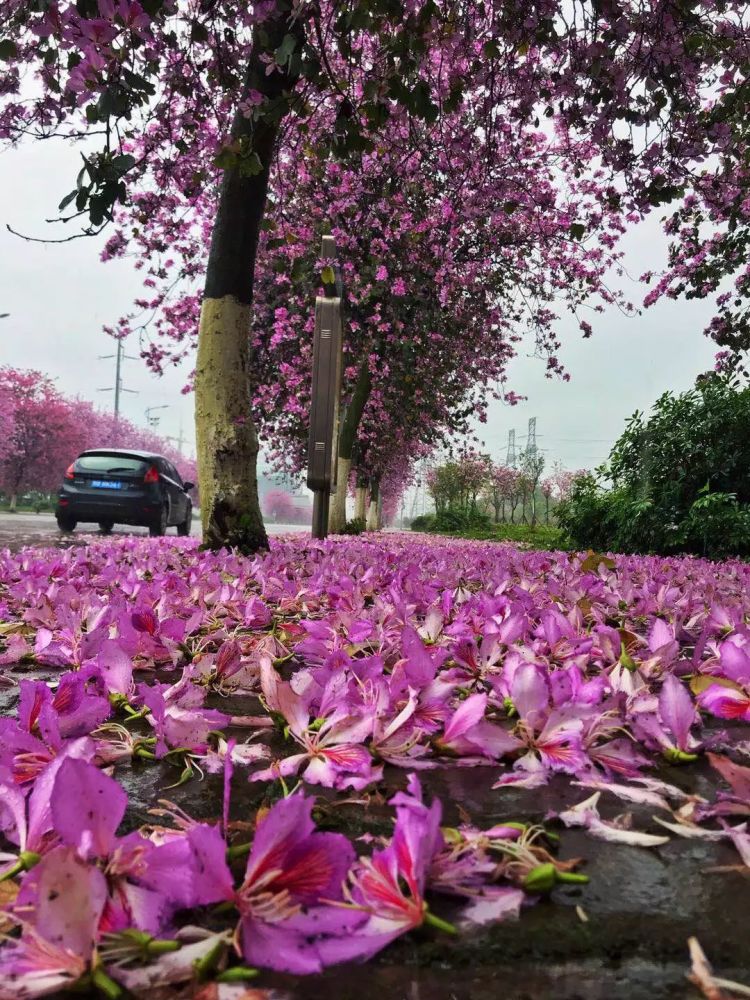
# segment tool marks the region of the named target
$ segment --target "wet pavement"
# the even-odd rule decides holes
[[[13,550],[29,545],[66,547],[66,546],[84,544],[92,538],[100,539],[102,536],[96,524],[87,524],[77,527],[73,533],[67,534],[60,532],[53,514],[49,513],[34,514],[25,512],[12,514],[6,511],[0,511],[0,548],[9,548]],[[146,527],[116,525],[109,537],[113,538],[125,535],[149,535]],[[283,534],[308,530],[298,525],[266,524],[268,534]],[[200,521],[194,518],[191,533],[194,537],[200,536]],[[176,528],[169,528],[168,535],[176,535]]]
[[[454,825],[467,820],[482,828],[506,821],[542,822],[559,837],[558,856],[562,859],[580,858],[590,883],[558,887],[549,898],[523,910],[520,919],[467,931],[454,938],[423,931],[400,939],[369,964],[336,967],[321,975],[300,978],[263,972],[247,996],[304,1000],[467,1000],[559,998],[565,1000],[675,1000],[700,996],[685,978],[689,968],[686,939],[696,935],[713,965],[725,979],[750,981],[750,871],[738,864],[737,852],[727,844],[676,838],[656,849],[598,842],[579,829],[568,830],[548,816],[585,799],[591,793],[559,775],[544,789],[491,788],[501,769],[495,766],[462,767],[456,765],[420,772],[427,799],[437,795],[444,804],[443,824]],[[117,766],[116,775],[128,792],[130,804],[121,833],[152,821],[148,811],[159,799],[168,798],[196,819],[220,819],[223,776],[209,775],[169,789],[179,778],[181,766],[141,761]],[[405,771],[387,767],[384,785],[367,801],[349,805],[333,791],[309,788],[319,798],[314,815],[320,828],[347,832],[361,852],[367,849],[357,837],[390,834],[393,814],[386,800],[405,783]],[[229,826],[240,841],[246,840],[257,808],[270,803],[273,786],[249,783],[246,769],[235,769]],[[713,798],[717,778],[705,761],[700,761],[687,767],[663,766],[657,776],[690,792]],[[630,811],[635,829],[663,834],[653,818],[654,807],[627,805],[605,793],[598,807],[606,820]],[[226,712],[254,714],[260,708],[254,696],[213,697],[210,704]],[[148,990],[148,1000],[202,998],[193,987]],[[0,715],[15,710],[17,687],[0,689]],[[57,671],[18,668],[14,676],[54,680]],[[434,908],[444,919],[454,919],[458,909],[449,900]],[[247,738],[247,729],[232,732],[239,741]]]

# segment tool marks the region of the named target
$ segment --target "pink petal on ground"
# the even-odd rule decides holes
[[[540,724],[543,716],[547,710],[549,702],[549,692],[547,681],[536,666],[532,664],[524,663],[515,670],[510,687],[511,698],[520,718],[527,721],[537,728]]]
[[[662,721],[670,730],[679,749],[687,750],[690,728],[695,719],[695,708],[690,694],[683,684],[672,674],[668,674],[664,679],[659,698],[659,713]]]
[[[519,915],[521,906],[525,898],[525,894],[521,889],[507,888],[488,889],[485,895],[476,898],[462,911],[460,919],[460,926],[465,929],[469,929],[474,926],[510,919],[517,919]]]
[[[667,811],[671,811],[669,803],[656,792],[625,785],[600,781],[571,782],[575,786],[612,793],[619,798],[633,803],[647,805]]]
[[[475,725],[483,719],[487,703],[487,694],[474,694],[461,703],[452,716],[445,727],[441,742],[447,744],[457,737],[462,736]]]
[[[65,843],[77,848],[82,857],[106,857],[113,847],[115,834],[127,807],[127,795],[118,782],[106,775],[94,765],[82,760],[68,758],[60,765],[50,800],[54,828]]]
[[[727,757],[708,752],[707,756],[710,764],[724,779],[731,787],[735,795],[742,801],[750,802],[750,768],[736,764]]]
[[[41,936],[55,945],[63,947],[87,960],[92,954],[97,935],[97,930],[107,897],[107,883],[101,871],[79,859],[71,847],[60,847],[51,852],[33,869],[35,897],[34,924]]]

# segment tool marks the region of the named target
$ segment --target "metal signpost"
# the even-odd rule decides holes
[[[313,492],[312,536],[318,540],[327,536],[330,495],[336,486],[337,454],[337,430],[341,383],[342,353],[342,284],[340,274],[334,271],[334,281],[324,285],[325,295],[316,298],[313,355],[312,390],[308,452],[308,466],[307,485]],[[321,255],[322,259],[336,259],[336,247],[333,237],[323,237]]]

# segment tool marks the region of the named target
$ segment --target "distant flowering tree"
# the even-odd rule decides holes
[[[10,388],[5,383],[4,377],[0,376],[0,441],[7,442],[12,438],[14,427],[14,403],[13,394]]]
[[[491,462],[488,456],[480,454],[472,449],[466,447],[457,457],[429,470],[426,477],[426,484],[438,512],[453,508],[476,511],[478,498],[485,488],[491,475]]]
[[[293,499],[290,494],[281,489],[272,489],[267,493],[263,499],[263,507],[264,513],[277,523],[292,523],[295,516],[295,507]]]
[[[68,456],[81,450],[85,439],[85,429],[76,422],[71,406],[58,392],[51,380],[37,371],[21,371],[5,367],[0,370],[0,383],[5,397],[12,401],[11,436],[4,441],[0,463],[0,485],[9,496],[11,510],[15,510],[19,493],[32,488],[48,491],[56,485]]]
[[[517,471],[511,467],[495,461],[491,466],[485,490],[485,497],[493,511],[495,523],[506,520],[506,504],[509,503],[516,490],[518,477]]]

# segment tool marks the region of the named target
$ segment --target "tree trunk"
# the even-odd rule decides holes
[[[336,491],[332,496],[329,511],[329,533],[340,534],[346,525],[346,505],[348,490],[348,484],[351,467],[351,459],[339,455],[337,462],[337,480]]]
[[[17,506],[17,493],[13,492],[10,496],[9,511],[12,512],[16,512]]]
[[[382,531],[383,525],[383,498],[382,493],[379,493],[376,509],[377,517],[377,529]]]
[[[204,544],[213,549],[232,545],[247,553],[268,547],[257,490],[258,439],[250,413],[249,382],[249,332],[256,254],[265,207],[271,161],[281,118],[288,108],[278,104],[280,114],[275,122],[262,118],[256,122],[237,111],[230,135],[232,148],[239,149],[238,161],[224,170],[212,235],[200,321],[195,381],[196,438]],[[290,26],[288,13],[277,12],[264,23],[251,48],[242,96],[255,89],[275,105],[297,80],[278,70],[266,76],[262,55],[279,47],[285,35],[302,31],[297,22]],[[260,162],[260,170],[252,175],[253,163],[242,155],[242,143],[249,143]]]
[[[348,479],[351,468],[357,433],[363,412],[370,395],[371,385],[371,374],[369,370],[369,358],[365,357],[361,364],[350,402],[345,408],[340,423],[338,441],[338,473],[336,494],[334,496],[329,516],[329,532],[340,533],[344,528],[346,521],[346,500],[348,488]],[[346,475],[342,480],[341,473],[344,461],[346,464]]]
[[[372,479],[370,487],[370,499],[366,527],[367,531],[376,531],[378,528],[378,512],[379,490],[379,482]]]
[[[356,487],[355,498],[354,518],[364,521],[366,519],[367,507],[366,503],[367,499],[367,487],[358,482]]]

